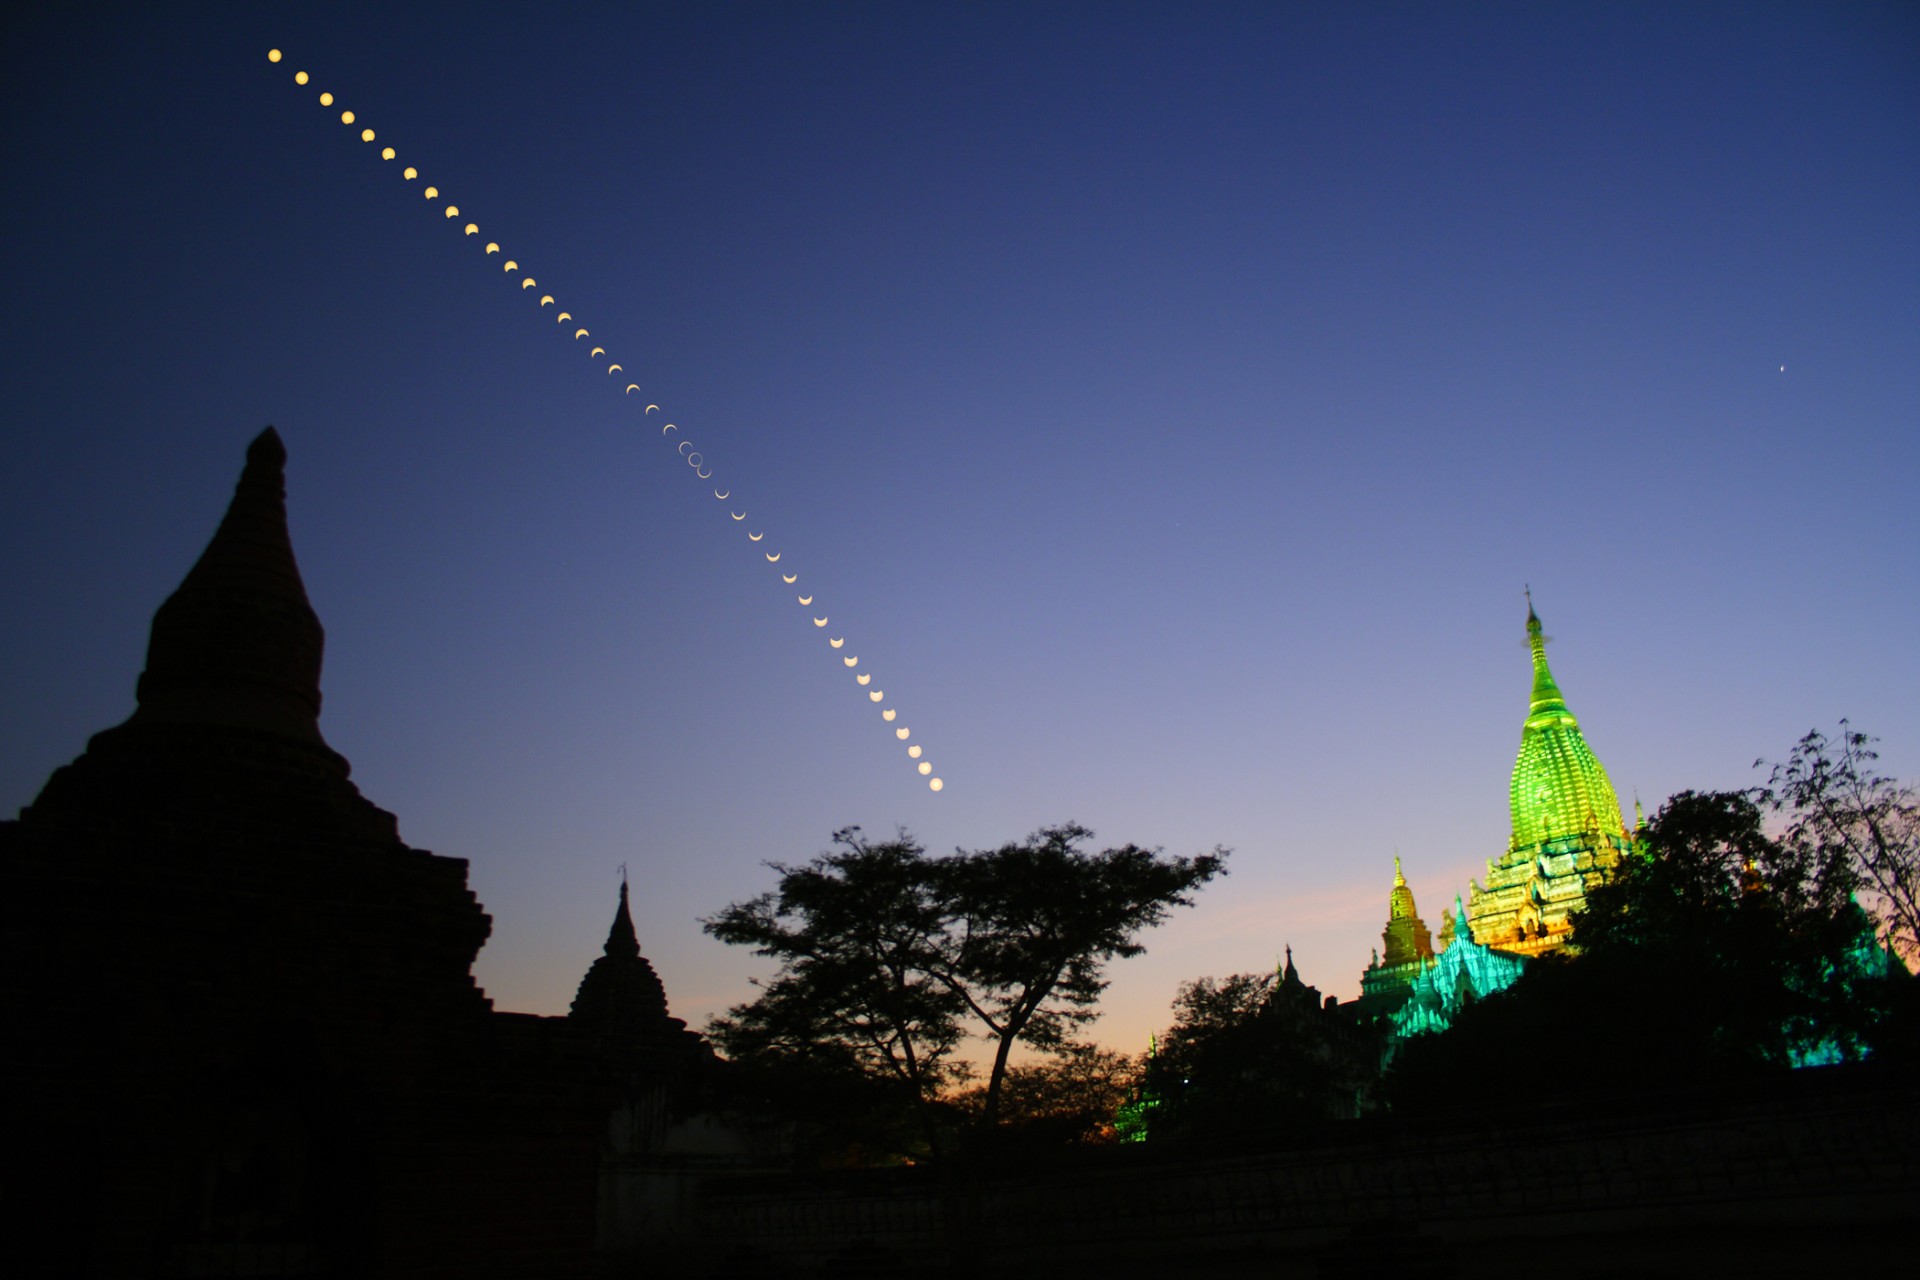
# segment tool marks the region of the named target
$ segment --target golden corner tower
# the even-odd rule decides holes
[[[1489,863],[1486,885],[1472,884],[1467,907],[1474,942],[1529,956],[1565,947],[1571,930],[1569,916],[1584,903],[1586,891],[1603,880],[1630,843],[1616,794],[1601,763],[1587,744],[1550,671],[1545,652],[1546,639],[1528,593],[1527,631],[1533,670],[1532,694],[1510,786],[1512,833],[1506,854]]]

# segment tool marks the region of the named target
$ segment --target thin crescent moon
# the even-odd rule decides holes
[[[743,521],[746,517],[746,513],[730,513],[731,517],[734,521]]]
[[[695,452],[685,455],[689,465],[698,473],[703,466],[704,461],[701,453],[696,450]]]
[[[699,478],[705,479],[711,478],[712,472],[706,469],[696,468],[696,473]]]
[[[543,306],[552,304],[556,301],[552,295],[542,295],[539,305]]]
[[[643,415],[659,409],[658,404],[648,404],[643,412]]]
[[[763,533],[757,533],[749,532],[748,536],[751,542],[757,543],[763,539],[764,535]]]
[[[829,621],[829,617],[819,617],[813,619],[813,624],[817,627],[825,627]]]
[[[573,318],[570,313],[563,311],[556,315],[556,322],[561,323]]]
[[[663,437],[668,431],[677,430],[676,424],[668,423],[663,425],[662,432]]]
[[[691,440],[683,440],[677,448],[677,452],[684,457],[691,446]],[[668,424],[669,429],[674,424]]]
[[[610,374],[616,371],[623,371],[623,366],[617,363],[615,363],[610,365],[607,371]]]
[[[597,346],[590,351],[590,358],[596,357],[605,354],[605,349]],[[581,332],[585,332],[583,329]]]
[[[797,580],[797,574],[783,574],[782,576],[784,584],[793,585]],[[803,603],[811,603],[811,597],[810,597]]]
[[[625,394],[631,394],[632,391],[638,389],[637,384],[628,384],[625,391]]]
[[[769,563],[777,563],[780,559],[782,553],[774,552],[776,553],[767,553],[766,558]]]
[[[589,330],[583,327],[577,330],[574,336],[576,340],[589,334]]]
[[[803,606],[811,606],[814,597],[811,595],[797,596],[797,602]]]
[[[843,647],[845,642],[843,637],[829,640],[830,647],[837,650]]]
[[[724,501],[730,494],[730,490],[723,492],[716,488],[714,495],[716,499]]]

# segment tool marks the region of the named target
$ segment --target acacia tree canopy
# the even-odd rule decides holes
[[[984,1124],[995,1122],[1011,1052],[1017,1043],[1044,1050],[1065,1046],[1073,1029],[1093,1019],[1108,959],[1141,953],[1140,932],[1162,922],[1173,907],[1190,904],[1193,891],[1224,871],[1226,850],[1174,858],[1130,844],[1093,853],[1080,847],[1093,833],[1069,822],[1001,847],[932,858],[904,832],[888,844],[869,844],[854,827],[835,834],[835,849],[800,867],[772,864],[781,879],[775,892],[732,905],[703,923],[709,934],[778,960],[781,967],[756,1000],[713,1022],[711,1031],[727,1052],[815,1054],[824,1043],[840,1046],[870,1070],[899,1080],[925,1109],[956,1076],[953,1052],[968,1019],[996,1048],[980,1111]]]
[[[926,1104],[963,1072],[951,1056],[961,1039],[961,1002],[949,984],[937,978],[938,941],[951,919],[928,876],[925,850],[903,833],[886,843],[868,843],[856,827],[834,833],[832,849],[801,866],[769,864],[780,875],[777,890],[728,907],[702,923],[706,932],[726,943],[748,946],[780,965],[756,999],[710,1021],[708,1031],[731,1059],[762,1063],[780,1059],[817,1068],[850,1068],[899,1086],[922,1115],[929,1147],[938,1146]]]

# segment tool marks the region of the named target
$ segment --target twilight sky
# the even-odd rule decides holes
[[[1755,782],[1753,762],[1844,716],[1880,737],[1888,771],[1920,776],[1920,14],[1910,5],[941,4],[332,5],[78,7],[15,25],[4,47],[7,411],[0,445],[0,813],[28,803],[51,770],[130,712],[150,618],[212,534],[254,433],[273,422],[288,443],[292,536],[327,637],[323,731],[411,844],[464,858],[495,927],[477,973],[501,1009],[562,1013],[604,935],[624,861],[643,947],[691,1023],[748,995],[760,962],[704,937],[697,919],[773,884],[763,860],[805,861],[842,825],[909,829],[933,850],[995,845],[1064,819],[1179,854],[1232,846],[1231,873],[1118,967],[1096,1038],[1137,1050],[1185,978],[1268,967],[1290,941],[1307,980],[1347,998],[1384,923],[1396,849],[1429,923],[1507,841],[1507,784],[1529,690],[1521,585],[1531,582],[1561,686],[1624,801]],[[886,724],[841,660],[856,653],[900,718]],[[933,795],[892,731],[905,725],[947,786]],[[684,436],[714,472],[702,482],[673,450]]]

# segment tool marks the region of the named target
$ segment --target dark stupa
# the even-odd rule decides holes
[[[204,553],[156,614],[134,714],[58,771],[16,822],[0,823],[0,1012],[7,1029],[9,1205],[31,1228],[8,1252],[43,1264],[36,1274],[87,1276],[559,1276],[583,1274],[591,1263],[598,1142],[614,1097],[587,1035],[559,1019],[493,1013],[470,971],[491,924],[467,886],[467,863],[404,845],[393,816],[362,797],[319,730],[322,630],[302,585],[287,529],[281,440],[270,427],[253,442],[231,505]]]
[[[601,957],[593,962],[580,984],[569,1015],[575,1022],[599,1031],[629,1034],[654,1033],[670,1023],[665,989],[649,961],[641,954],[629,908],[628,887],[624,880],[620,886],[618,907]]]

